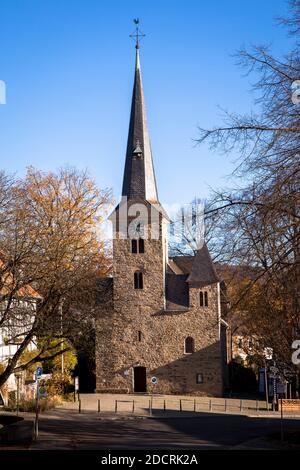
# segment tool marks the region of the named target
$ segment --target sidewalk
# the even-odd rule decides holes
[[[179,396],[169,395],[155,395],[151,396],[147,395],[101,394],[80,394],[80,401],[72,402],[64,402],[59,408],[79,413],[90,412],[94,412],[103,417],[113,419],[113,416],[123,416],[159,418],[184,417],[199,417],[199,414],[203,415],[208,413],[219,414],[229,414],[242,415],[250,417],[257,417],[280,418],[280,412],[267,411],[265,401],[216,398],[206,397]],[[300,418],[300,413],[291,412],[283,414],[285,418]]]

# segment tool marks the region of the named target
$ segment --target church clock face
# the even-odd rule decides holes
[[[134,220],[130,223],[129,230],[129,234],[130,238],[141,238],[143,235],[143,228],[142,224],[140,220]]]

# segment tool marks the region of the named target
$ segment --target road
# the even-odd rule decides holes
[[[64,410],[60,409],[41,415],[38,441],[30,446],[30,450],[67,449],[71,450],[120,449],[193,449],[215,449],[232,448],[250,440],[271,433],[280,431],[280,422],[279,418],[251,417],[242,415],[209,413],[198,413],[197,417],[188,415],[179,417],[150,418],[142,417],[101,416],[94,412],[77,413],[73,410]],[[286,419],[284,423],[285,428],[300,429],[300,419]]]

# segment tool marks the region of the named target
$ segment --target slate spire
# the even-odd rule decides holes
[[[135,73],[131,109],[129,129],[127,145],[126,158],[123,182],[122,195],[130,199],[141,199],[149,201],[151,203],[157,203],[158,199],[156,183],[151,150],[150,140],[148,131],[146,113],[141,74],[139,50],[139,45],[137,42],[136,49]]]

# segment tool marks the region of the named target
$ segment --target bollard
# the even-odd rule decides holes
[[[196,401],[194,398],[194,412],[196,412]]]
[[[115,411],[117,414],[117,406],[118,402],[119,401],[115,400]]]
[[[180,398],[180,412],[182,412],[182,401]]]
[[[258,400],[256,400],[256,412],[260,411],[259,410],[258,404]]]
[[[240,400],[240,412],[242,412],[243,408],[243,402],[244,401]]]
[[[165,413],[166,410],[166,401],[164,398],[164,402],[163,409]]]
[[[209,407],[209,411],[212,411],[212,401],[210,398]]]
[[[100,413],[101,409],[100,399],[98,399],[98,413]]]
[[[227,412],[227,401],[225,398],[224,409],[225,407],[225,412]]]
[[[151,400],[150,401],[149,399],[149,416],[153,416],[152,415]]]
[[[135,411],[135,402],[133,399],[132,406],[132,413],[136,412]]]
[[[81,413],[81,399],[79,399],[78,402],[78,412]]]

